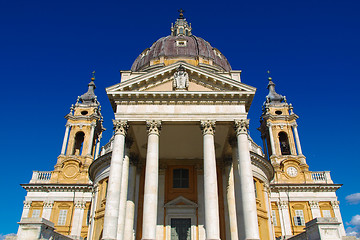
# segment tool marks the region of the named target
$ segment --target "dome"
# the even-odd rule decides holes
[[[159,39],[149,48],[144,50],[135,60],[131,68],[132,71],[145,71],[148,67],[156,65],[162,66],[171,64],[177,61],[185,61],[193,65],[212,66],[219,71],[231,71],[231,67],[225,56],[217,49],[211,46],[210,43],[199,37],[192,35],[191,30],[191,25],[188,24],[181,14],[175,24],[171,28],[171,35]]]

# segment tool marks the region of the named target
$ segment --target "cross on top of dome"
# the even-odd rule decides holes
[[[171,29],[171,35],[174,36],[180,36],[182,35],[187,36],[192,36],[191,29],[192,31],[191,24],[188,24],[188,23],[184,17],[184,14],[182,13],[186,12],[182,9],[180,9],[179,11],[178,9],[179,15],[179,16],[175,23],[176,24],[172,24]]]

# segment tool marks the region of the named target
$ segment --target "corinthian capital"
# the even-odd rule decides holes
[[[213,120],[203,120],[200,122],[201,126],[200,125],[203,135],[210,134],[214,135],[215,131],[215,121]]]
[[[241,134],[247,134],[248,129],[249,125],[249,120],[247,119],[241,119],[239,120],[235,120],[235,128],[236,134],[237,136]]]
[[[161,127],[161,121],[159,120],[150,120],[146,121],[147,130],[149,135],[151,134],[155,134],[160,135]]]
[[[114,129],[115,131],[115,135],[118,134],[124,135],[124,137],[127,133],[128,128],[129,128],[128,122],[124,120],[113,120]]]

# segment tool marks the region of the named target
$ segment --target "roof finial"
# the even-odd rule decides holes
[[[179,19],[184,19],[184,15],[182,14],[186,11],[182,10],[184,9],[180,9],[178,10],[179,14]]]
[[[270,70],[267,71],[267,72],[269,76],[268,79],[270,82],[272,79],[270,75]]]
[[[95,72],[96,74],[95,69],[92,73],[92,76],[91,81],[94,81],[95,79]]]

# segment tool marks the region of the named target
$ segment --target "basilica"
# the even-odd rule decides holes
[[[262,143],[254,143],[248,131],[249,121],[247,117],[256,89],[242,81],[240,70],[233,70],[224,55],[207,41],[194,35],[191,27],[180,10],[180,15],[171,27],[170,35],[160,38],[136,58],[130,70],[121,71],[120,82],[105,89],[116,117],[113,121],[114,133],[108,144],[100,144],[104,129],[102,122],[112,120],[101,115],[101,107],[95,94],[95,75],[91,78],[87,92],[80,96],[65,117],[67,121],[61,152],[52,171],[34,171],[30,182],[22,185],[27,193],[16,239],[150,240],[217,240],[342,239],[345,233],[336,192],[342,186],[333,182],[328,171],[311,171],[302,150],[297,122],[298,116],[286,97],[277,93],[272,78],[268,79],[268,95],[265,96],[259,128]]]

